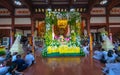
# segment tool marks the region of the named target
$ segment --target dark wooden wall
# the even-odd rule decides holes
[[[110,29],[112,34],[113,40],[117,40],[115,39],[118,38],[120,39],[120,27],[113,27],[111,28]]]
[[[0,29],[0,38],[5,37],[10,37],[10,30],[8,29]]]

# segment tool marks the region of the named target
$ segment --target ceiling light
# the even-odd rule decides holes
[[[19,0],[15,0],[14,3],[16,5],[21,6],[22,4]]]
[[[107,0],[103,0],[99,3],[102,5],[106,4],[108,1]]]
[[[48,8],[47,11],[49,11],[49,12],[53,10],[50,8]]]
[[[70,9],[71,13],[72,12],[76,10],[73,8]]]

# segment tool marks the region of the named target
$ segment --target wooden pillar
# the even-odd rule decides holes
[[[32,40],[31,38],[32,46],[32,50],[33,54],[35,54],[34,49],[34,23],[35,25],[33,16],[31,16],[31,36]]]
[[[106,29],[108,33],[109,34],[110,34],[109,23],[109,13],[110,13],[108,9],[106,7]]]
[[[87,34],[89,37],[90,29],[90,13],[83,14],[83,12],[81,15],[84,19],[85,17],[86,22],[85,20],[86,24],[87,28],[86,26],[87,29]]]
[[[14,42],[15,31],[14,27],[15,23],[15,18],[13,13],[12,16],[12,23],[10,33],[10,45],[11,47]]]
[[[90,63],[92,67],[93,64],[93,40],[92,35],[90,31],[90,17],[92,16],[88,15],[87,18],[87,31],[89,39],[89,45],[90,57]]]
[[[89,42],[90,46],[90,53],[94,52],[93,51],[93,38],[91,33],[89,33],[90,43]]]
[[[87,31],[89,39],[90,51],[90,53],[93,51],[92,46],[93,41],[92,36],[90,30],[90,16],[88,16],[87,19]]]
[[[90,17],[87,17],[87,33],[89,37],[90,29]]]
[[[81,25],[81,31],[80,31],[82,35],[84,34],[84,30],[85,24],[85,19],[82,19],[81,23],[80,27]]]
[[[93,34],[89,33],[90,43],[89,44],[90,48],[89,46],[90,50],[89,48],[90,52],[90,58],[89,56],[90,60],[90,64],[92,68],[93,66],[93,40],[92,35]]]

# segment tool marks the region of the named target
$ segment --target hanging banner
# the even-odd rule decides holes
[[[91,12],[92,15],[104,15],[105,13],[105,8],[93,8]]]
[[[116,8],[112,8],[112,11],[111,9],[110,14],[114,15],[118,15],[116,14],[120,15],[120,7],[114,7]]]
[[[20,9],[15,9],[15,15],[30,15],[30,13],[29,9],[22,8]]]
[[[10,15],[10,13],[8,9],[6,9],[2,8],[1,10],[0,8],[0,16],[6,16]]]

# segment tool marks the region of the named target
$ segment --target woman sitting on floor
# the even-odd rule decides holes
[[[87,43],[86,41],[83,47],[83,50],[85,54],[85,56],[88,56],[89,54],[89,45],[88,47]]]
[[[102,54],[103,56],[102,51],[100,48],[96,48],[98,49],[94,51],[94,53],[93,58],[97,60],[101,60],[102,58]]]
[[[19,53],[15,52],[14,52],[12,56],[12,62],[13,62],[17,60],[17,54]]]
[[[10,66],[8,61],[5,61],[1,64],[0,69],[0,75],[4,75],[8,72],[9,66]]]
[[[25,70],[28,66],[25,62],[26,61],[22,59],[21,56],[22,55],[17,55],[17,60],[15,62],[17,65],[17,71],[21,72],[21,71]]]
[[[117,57],[116,59],[116,63],[107,63],[104,69],[103,68],[103,73],[106,75],[120,75],[120,66],[119,68],[120,64],[120,57]]]
[[[114,63],[116,58],[114,55],[114,54],[113,50],[109,50],[106,56],[105,57],[106,63]]]
[[[28,66],[30,66],[34,63],[35,59],[33,55],[32,56],[32,51],[28,51],[26,56],[25,57],[25,61],[27,65],[28,63]]]

